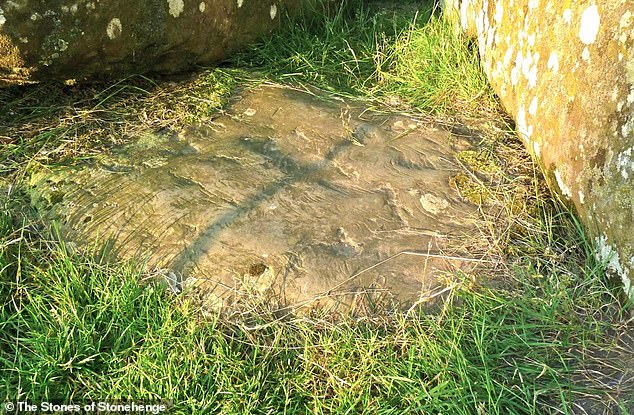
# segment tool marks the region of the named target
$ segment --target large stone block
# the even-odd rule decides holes
[[[395,114],[371,112],[362,102],[328,100],[325,95],[269,86],[241,92],[213,123],[193,125],[181,131],[145,132],[138,140],[101,157],[98,163],[42,169],[30,177],[32,201],[49,220],[56,220],[69,246],[87,246],[96,240],[120,258],[145,258],[149,269],[159,269],[176,291],[182,289],[203,300],[205,307],[230,306],[254,295],[304,311],[316,308],[346,313],[399,305],[430,304],[451,288],[447,274],[490,274],[498,262],[491,253],[487,234],[482,232],[481,211],[497,215],[495,206],[480,206],[461,196],[455,185],[463,170],[457,160],[460,154],[474,150],[461,125],[462,137],[452,134],[442,124]]]
[[[1,0],[0,5],[0,81],[59,78],[63,79],[153,72],[176,72],[197,64],[216,63],[232,52],[283,24],[282,17],[299,13],[302,8],[312,5],[318,0],[94,0],[87,1],[67,0],[38,1],[17,0]]]
[[[634,299],[634,162],[634,1],[630,0],[461,0],[445,0],[446,14],[453,17],[467,34],[476,38],[484,69],[503,104],[516,121],[518,131],[527,146],[541,161],[549,179],[560,191],[564,198],[575,206],[596,244],[597,256],[608,264],[608,268],[622,278],[626,292]]]

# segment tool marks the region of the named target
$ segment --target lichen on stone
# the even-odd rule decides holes
[[[579,38],[584,44],[589,45],[594,43],[598,34],[600,25],[600,17],[597,5],[591,5],[584,10],[581,17],[579,32]]]
[[[563,195],[569,198],[573,195],[570,188],[563,179],[559,170],[555,168],[554,174],[557,184],[560,190]]]
[[[634,286],[629,277],[629,271],[627,267],[622,266],[618,252],[610,243],[609,245],[607,236],[604,234],[595,238],[595,243],[596,249],[595,254],[598,259],[605,265],[607,270],[621,277],[625,293],[630,299],[634,300]]]
[[[120,36],[122,32],[122,26],[121,22],[119,18],[113,18],[108,24],[106,30],[107,35],[111,40],[116,38]]]
[[[629,179],[630,173],[634,173],[634,159],[632,158],[632,154],[634,150],[633,146],[622,152],[617,156],[617,168],[620,173],[625,180]]]
[[[421,196],[419,200],[421,205],[424,210],[432,214],[437,215],[443,212],[448,209],[450,205],[448,201],[433,194],[429,193],[426,193]]]
[[[559,68],[559,62],[557,54],[555,51],[552,51],[549,57],[547,64],[548,69],[552,71],[553,73],[557,73],[557,72]]]
[[[533,147],[534,155],[539,159],[541,156],[541,150],[539,142],[535,141],[533,143]]]
[[[166,0],[168,1],[169,11],[170,15],[171,15],[176,18],[180,16],[183,13],[184,9],[184,0]]]

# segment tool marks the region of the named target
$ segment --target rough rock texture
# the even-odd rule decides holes
[[[598,258],[607,263],[609,269],[622,278],[626,292],[634,299],[632,284],[634,277],[634,1],[630,0],[503,0],[446,0],[444,4],[446,15],[453,16],[467,34],[476,38],[485,71],[505,107],[515,118],[518,132],[529,149],[541,160],[551,184],[556,185],[565,199],[575,205],[596,245]]]
[[[479,209],[451,187],[451,178],[463,171],[456,160],[456,152],[470,148],[469,141],[434,126],[433,122],[369,111],[343,103],[330,103],[306,93],[271,87],[245,93],[223,114],[207,126],[193,126],[180,133],[148,134],[93,166],[67,167],[36,173],[32,179],[34,201],[61,222],[65,239],[81,245],[96,238],[109,239],[119,257],[146,256],[151,267],[161,268],[174,284],[197,288],[208,305],[230,304],[244,293],[261,292],[292,306],[346,309],[397,300],[408,304],[437,297],[450,279],[447,273],[458,269],[468,272],[487,263],[476,258],[486,255],[490,241],[479,232]]]
[[[50,1],[0,0],[0,80],[49,79],[53,78],[66,79],[132,73],[181,71],[195,64],[208,64],[217,62],[232,52],[282,24],[281,20],[288,14],[293,15],[313,5],[315,0],[131,0],[54,0]]]

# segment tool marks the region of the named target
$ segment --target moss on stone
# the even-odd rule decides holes
[[[467,175],[463,173],[459,173],[451,178],[449,182],[451,186],[457,190],[466,200],[479,205],[487,204],[490,200],[491,195],[489,190],[481,184],[475,181]]]
[[[466,150],[458,153],[457,156],[460,161],[464,163],[472,169],[478,172],[485,173],[495,173],[501,170],[494,157],[493,153],[485,150]]]

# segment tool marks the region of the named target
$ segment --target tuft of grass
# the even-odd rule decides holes
[[[472,44],[449,23],[435,14],[434,3],[429,1],[404,0],[392,3],[344,1],[331,15],[319,20],[309,16],[287,30],[268,39],[232,60],[234,64],[257,69],[259,75],[276,82],[304,85],[308,84],[341,95],[351,95],[372,100],[381,105],[396,109],[412,109],[437,114],[448,114],[464,116],[499,113],[499,106],[482,70]]]
[[[479,116],[499,112],[499,105],[480,65],[479,58],[473,44],[455,29],[453,25],[439,16],[432,16],[428,22],[419,28],[413,27],[400,35],[390,48],[387,63],[382,65],[377,75],[380,82],[379,87],[383,93],[390,93],[397,96],[408,104],[424,111],[438,114],[448,112],[455,114],[469,115],[474,114]]]
[[[343,1],[341,5],[323,18],[316,19],[314,14],[309,14],[286,30],[275,35],[232,59],[232,63],[256,69],[260,74],[272,80],[286,83],[301,84],[307,83],[332,92],[342,93],[358,93],[364,90],[364,84],[370,81],[375,68],[374,53],[381,39],[376,36],[390,36],[382,31],[385,21],[379,20],[363,7],[352,7],[350,1]],[[392,27],[387,31],[392,33],[400,27]]]

